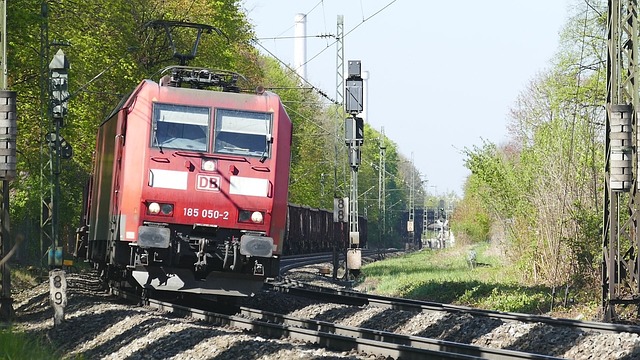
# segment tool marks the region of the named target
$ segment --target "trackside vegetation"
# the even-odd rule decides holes
[[[0,329],[0,359],[22,360],[33,359],[46,360],[61,359],[62,355],[52,348],[46,339],[42,339],[22,332],[13,331],[9,328],[5,329]]]
[[[536,286],[546,287],[545,292],[561,297],[575,298],[588,303],[599,302],[601,297],[601,281],[602,245],[605,178],[605,106],[607,89],[606,48],[607,2],[599,0],[586,5],[576,1],[562,30],[557,54],[550,59],[548,69],[543,69],[523,88],[506,115],[508,135],[498,143],[485,140],[462,151],[470,175],[465,183],[464,194],[449,219],[457,241],[471,245],[489,240],[499,248],[501,256],[508,269],[514,269],[512,278],[501,274],[508,284],[523,284],[523,295],[504,302],[511,304],[537,302],[543,311],[547,305],[540,299],[525,299]],[[460,301],[481,302],[480,298],[496,298],[506,287],[476,287],[468,283],[466,297],[455,297]]]
[[[534,314],[548,314],[552,309],[552,288],[544,285],[521,285],[518,269],[503,262],[503,256],[487,242],[469,246],[458,246],[450,248],[434,250],[427,249],[398,257],[390,258],[365,265],[362,270],[363,277],[357,287],[361,290],[382,295],[462,305],[493,310]],[[571,305],[575,304],[576,298],[566,299],[559,293],[554,302],[554,313],[566,316],[576,316],[576,310]],[[476,253],[476,264],[472,267],[468,260],[470,251]],[[580,311],[587,312],[596,311],[588,307],[581,306]],[[591,316],[595,314],[589,313],[582,316]]]

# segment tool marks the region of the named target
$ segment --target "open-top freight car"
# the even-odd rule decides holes
[[[289,204],[288,211],[288,218],[283,251],[283,255],[298,255],[336,251],[344,251],[347,247],[347,241],[349,234],[349,228],[348,223],[338,223],[334,222],[334,216],[332,211],[293,204]],[[359,217],[359,235],[361,247],[366,249],[368,236],[367,227],[367,221],[364,217]]]

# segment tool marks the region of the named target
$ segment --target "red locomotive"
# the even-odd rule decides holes
[[[253,94],[240,93],[236,84],[238,74],[183,66],[166,68],[166,75],[158,82],[144,79],[101,125],[98,132],[92,179],[88,191],[85,221],[80,236],[86,237],[88,258],[103,269],[109,279],[127,280],[143,288],[204,294],[240,296],[249,295],[257,290],[267,277],[277,277],[286,227],[292,124],[278,96],[268,91],[258,91]]]

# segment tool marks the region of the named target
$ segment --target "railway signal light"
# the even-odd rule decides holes
[[[334,210],[333,214],[334,222],[347,222],[348,220],[349,204],[349,200],[348,196],[343,198],[334,198]]]
[[[357,170],[357,169],[361,162],[361,151],[359,147],[355,147],[351,146],[353,147],[349,147],[349,154],[348,152],[349,159],[349,163],[352,168]]]
[[[346,92],[345,109],[347,113],[354,115],[363,112],[363,80],[361,76],[361,61],[357,60],[352,60],[348,62],[348,76],[346,82]]]
[[[45,135],[45,138],[49,144],[54,153],[58,153],[58,149],[60,152],[60,157],[63,159],[69,159],[73,156],[73,151],[71,145],[61,136],[56,134],[54,131]]]
[[[351,117],[345,119],[345,141],[347,145],[353,143],[356,145],[362,145],[364,138],[364,122],[362,118],[358,117]]]
[[[68,87],[68,76],[69,64],[63,51],[60,49],[54,56],[49,65],[50,73],[50,97],[51,111],[54,123],[58,123],[61,127],[64,126],[63,120],[67,113],[68,109],[68,100],[69,96]]]

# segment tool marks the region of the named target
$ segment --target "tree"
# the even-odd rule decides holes
[[[195,1],[99,0],[88,2],[17,0],[8,3],[9,87],[18,92],[18,179],[11,184],[11,215],[14,220],[13,232],[23,234],[35,257],[39,258],[41,249],[34,241],[39,236],[41,200],[49,197],[48,172],[49,150],[43,136],[52,128],[42,109],[47,106],[46,80],[50,58],[59,47],[53,41],[70,43],[64,50],[71,65],[69,111],[62,134],[73,147],[75,156],[62,162],[60,180],[62,191],[59,208],[60,212],[61,238],[71,241],[78,223],[83,187],[91,168],[97,127],[122,97],[131,91],[140,80],[153,76],[162,67],[172,63],[164,32],[156,33],[146,25],[148,21],[156,19],[182,20],[188,16],[190,21],[210,24],[223,29],[228,38],[204,36],[194,64],[215,68],[231,68],[239,72],[246,71],[251,79],[256,81],[264,77],[257,63],[257,51],[250,44],[253,33],[238,1]],[[176,37],[179,48],[186,48],[186,41],[193,41],[185,35]],[[47,23],[49,44],[41,44],[42,28]],[[48,4],[47,12],[41,12],[42,4]],[[194,5],[199,11],[188,11]]]
[[[593,237],[598,234],[603,162],[603,108],[604,90],[603,53],[604,49],[602,11],[595,11],[599,5],[590,4],[570,20],[563,34],[562,51],[555,59],[551,69],[540,73],[520,94],[510,114],[510,143],[500,146],[485,142],[483,146],[465,150],[467,166],[472,172],[465,189],[464,205],[471,207],[474,200],[479,199],[482,208],[489,210],[493,222],[508,224],[507,252],[521,267],[526,277],[555,287],[597,277],[595,269],[599,241]]]

